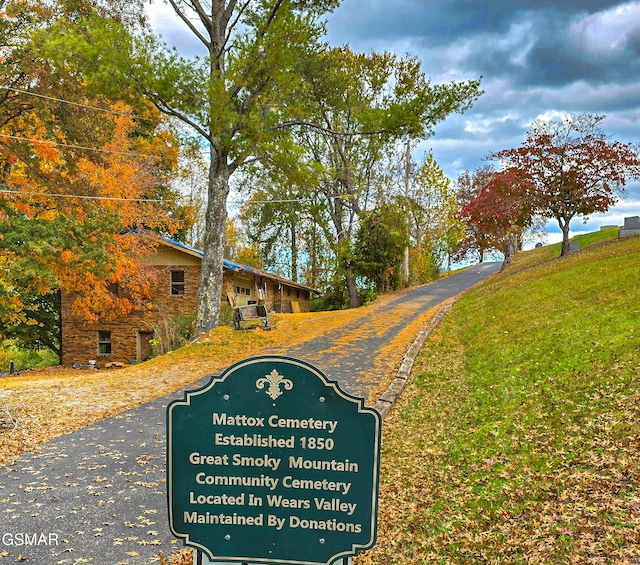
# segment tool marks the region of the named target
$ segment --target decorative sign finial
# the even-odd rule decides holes
[[[284,393],[280,390],[280,385],[284,386],[284,390],[291,390],[293,387],[293,382],[281,376],[275,368],[270,374],[256,381],[256,386],[260,389],[264,388],[265,384],[270,384],[266,392],[274,401],[276,399]]]

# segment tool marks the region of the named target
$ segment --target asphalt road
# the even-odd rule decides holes
[[[103,565],[159,563],[158,554],[162,551],[166,557],[183,543],[172,536],[168,525],[165,480],[165,414],[167,405],[171,400],[184,397],[180,391],[48,442],[40,451],[26,454],[14,464],[0,469],[0,563],[26,562],[46,565],[88,563]],[[379,350],[421,313],[466,290],[500,268],[496,262],[473,267],[457,275],[400,294],[384,306],[389,313],[385,327],[368,330],[366,318],[321,338],[274,352],[310,362],[352,394],[363,395],[384,362]],[[195,390],[209,381],[207,376],[190,387]]]
[[[477,265],[450,277],[400,293],[391,300],[379,306],[374,305],[366,314],[353,323],[342,326],[337,330],[311,341],[274,351],[276,353],[305,360],[313,364],[327,375],[330,379],[337,380],[345,391],[355,395],[365,397],[369,387],[378,384],[380,378],[384,378],[388,372],[388,365],[383,348],[409,324],[423,313],[470,288],[490,274],[499,270],[501,263],[490,262]],[[380,309],[384,310],[380,317]]]

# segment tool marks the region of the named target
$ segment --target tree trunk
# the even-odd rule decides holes
[[[558,218],[559,227],[561,228],[563,236],[562,243],[561,252],[561,256],[566,256],[569,252],[569,247],[570,221],[563,218]]]
[[[296,227],[293,221],[290,224],[291,254],[291,280],[294,282],[298,282],[298,276],[297,278],[298,268],[298,253],[297,246]]]
[[[347,240],[342,216],[343,208],[343,204],[341,198],[333,199],[327,194],[330,208],[331,216],[337,235],[337,248],[340,249]],[[345,278],[348,294],[350,308],[355,308],[360,306],[358,290],[355,277],[348,266],[343,272]]]
[[[518,249],[518,237],[516,233],[512,232],[509,234],[507,243],[505,247],[504,254],[504,258],[503,263],[501,269],[504,269],[510,264],[512,256],[515,255]]]
[[[505,263],[509,263],[512,256],[516,254],[518,249],[518,242],[517,233],[511,232],[508,236],[508,240],[505,247],[504,260]]]
[[[317,232],[315,223],[314,221],[311,236],[310,260],[311,268],[310,272],[311,276],[310,280],[306,282],[315,289],[317,282],[318,261],[317,240]]]
[[[58,313],[57,326],[57,339],[58,347],[55,346],[55,343],[48,344],[51,349],[56,353],[59,359],[59,364],[62,365],[63,348],[64,346],[62,336],[63,336],[62,325],[62,314],[61,310],[62,306],[62,292],[58,289],[56,292],[56,309]]]
[[[349,306],[354,309],[360,305],[359,299],[359,295],[357,285],[355,279],[351,273],[346,273],[346,280],[349,299]]]
[[[225,165],[216,166],[216,160],[212,156],[209,175],[208,200],[206,215],[206,225],[203,244],[204,255],[202,260],[196,316],[196,335],[209,332],[217,326],[220,309],[223,286],[223,265],[225,241],[225,228],[227,216],[227,198],[229,191],[229,185],[230,169]]]

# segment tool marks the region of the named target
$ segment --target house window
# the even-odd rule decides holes
[[[111,331],[98,331],[98,354],[111,354],[112,352]]]
[[[117,282],[111,282],[107,283],[107,290],[112,294],[116,296],[119,296],[119,283]]]
[[[170,291],[172,296],[180,296],[184,295],[185,287],[185,273],[183,269],[178,271],[170,271]]]
[[[235,289],[237,295],[243,295],[250,296],[251,292],[250,288],[236,286]]]

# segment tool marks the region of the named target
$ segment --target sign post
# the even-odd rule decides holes
[[[347,394],[314,367],[300,360],[275,356],[249,358],[230,367],[199,390],[187,391],[184,399],[172,402],[167,409],[167,489],[170,528],[185,544],[203,552],[210,561],[246,563],[333,564],[375,545],[376,533],[381,417],[375,410],[364,407],[363,400]]]

